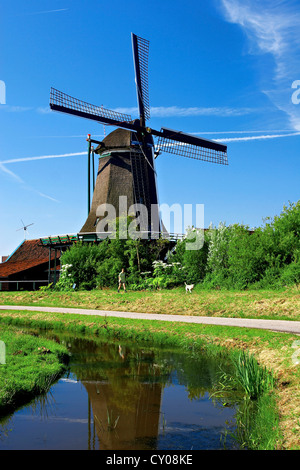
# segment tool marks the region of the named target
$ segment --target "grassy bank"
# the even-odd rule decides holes
[[[300,320],[300,290],[296,287],[291,287],[280,290],[249,290],[245,291],[211,290],[202,290],[197,286],[191,295],[185,293],[184,287],[152,291],[130,291],[130,286],[127,294],[117,293],[116,289],[107,289],[87,291],[69,292],[42,291],[30,292],[0,292],[0,305],[24,305],[86,308],[121,311],[129,311],[145,313],[174,314],[227,317],[296,320]]]
[[[118,338],[120,342],[124,339],[133,339],[137,342],[149,342],[153,344],[167,344],[185,349],[194,354],[199,354],[204,350],[214,354],[224,351],[234,354],[236,350],[245,351],[254,356],[261,367],[266,367],[274,375],[276,385],[271,395],[264,395],[262,399],[266,402],[260,404],[260,412],[257,416],[251,439],[255,448],[265,448],[300,449],[300,370],[294,359],[295,355],[295,342],[298,336],[261,330],[230,327],[223,327],[191,324],[169,323],[145,320],[132,320],[117,318],[103,318],[99,317],[49,313],[0,311],[0,326],[9,325],[52,328],[78,333],[87,333],[93,335],[107,335]],[[279,411],[278,425],[274,406]]]
[[[46,392],[54,381],[64,371],[64,363],[67,358],[67,350],[62,346],[51,341],[24,333],[22,330],[0,323],[0,339],[5,345],[5,354],[1,361],[0,368],[0,415],[5,414],[31,399],[36,395]]]

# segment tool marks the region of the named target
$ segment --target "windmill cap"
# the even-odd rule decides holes
[[[101,144],[98,145],[95,151],[95,153],[100,154],[105,150],[110,149],[115,149],[119,148],[126,149],[130,149],[131,141],[131,131],[126,130],[124,129],[118,128],[105,137]]]

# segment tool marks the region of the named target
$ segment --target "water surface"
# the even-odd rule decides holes
[[[0,419],[0,449],[14,449],[117,450],[188,450],[236,448],[235,441],[229,437],[228,432],[234,431],[235,423],[234,417],[236,410],[235,401],[210,398],[218,381],[221,365],[219,360],[208,358],[204,355],[198,355],[197,360],[180,351],[108,341],[94,340],[59,334],[55,339],[65,343],[72,354],[68,372],[53,385],[47,395],[41,396],[19,409],[13,415]]]

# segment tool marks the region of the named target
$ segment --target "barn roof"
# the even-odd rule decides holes
[[[18,273],[45,263],[49,261],[49,250],[45,247],[41,246],[40,239],[35,239],[31,240],[24,240],[22,243],[12,254],[6,261],[0,264],[0,278],[6,278],[11,275]],[[51,259],[54,259],[56,253],[52,253]]]

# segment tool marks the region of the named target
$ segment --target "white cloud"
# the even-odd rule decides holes
[[[256,108],[251,108],[247,107],[241,108],[217,107],[187,107],[169,106],[164,107],[151,107],[150,111],[151,113],[151,117],[181,117],[204,116],[215,116],[226,117],[247,115],[251,113],[255,113],[259,110]],[[114,111],[121,113],[128,114],[138,114],[138,108],[134,107],[126,108],[115,108]]]
[[[50,107],[39,107],[35,110],[39,113],[42,114],[50,114],[52,112]]]
[[[15,112],[19,113],[20,112],[25,112],[30,111],[34,108],[30,107],[14,105],[9,105],[5,104],[0,106],[0,110],[7,111],[5,112],[10,112],[14,113]]]
[[[243,108],[213,107],[209,108],[203,107],[182,107],[173,106],[169,107],[155,107],[151,108],[151,115],[154,117],[178,117],[201,116],[220,116],[225,117],[246,115],[257,111],[257,109],[249,108]]]
[[[233,117],[247,115],[259,112],[260,108],[240,107],[242,108],[219,107],[190,107],[168,106],[162,107],[151,107],[150,111],[151,113],[151,117],[182,117],[205,116]],[[32,107],[8,105],[2,105],[0,108],[8,112],[24,112],[33,110],[40,114],[45,115],[53,113],[50,107],[44,107],[40,106],[35,108]],[[113,111],[124,114],[137,115],[139,112],[137,107],[117,107]]]
[[[268,54],[273,58],[274,66],[273,71],[268,67],[261,67],[262,90],[276,107],[286,114],[293,129],[300,131],[300,106],[296,106],[291,102],[293,81],[299,78],[300,62],[300,6],[298,0],[220,0],[226,20],[240,26],[247,36],[249,43],[249,54]]]
[[[286,53],[291,53],[290,49],[291,43],[298,48],[300,44],[299,37],[299,24],[300,18],[299,3],[292,0],[288,2],[281,0],[221,0],[224,10],[226,19],[230,22],[240,25],[248,36],[250,43],[252,53],[262,52],[271,54],[279,60]]]

